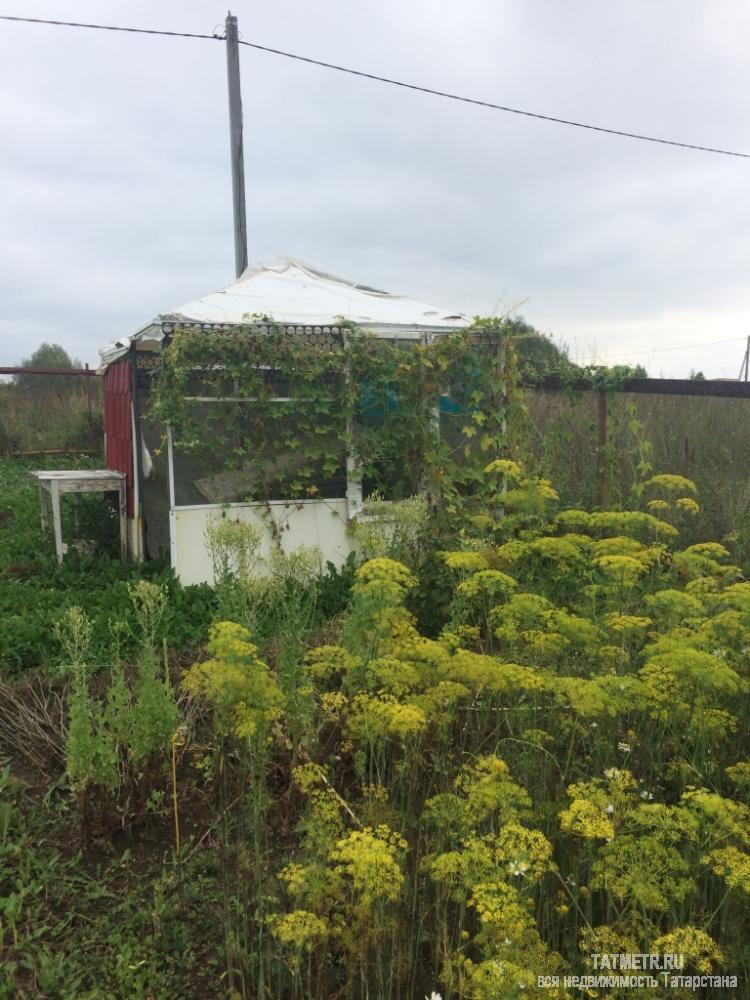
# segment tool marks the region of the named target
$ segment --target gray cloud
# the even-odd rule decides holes
[[[578,355],[647,362],[652,373],[736,375],[742,344],[663,352],[661,348],[743,337],[747,331],[750,204],[746,196],[750,163],[638,143],[441,101],[242,49],[250,254],[255,261],[286,254],[445,306],[483,313],[520,302],[527,319],[564,339]],[[153,316],[228,283],[233,273],[224,51],[221,42],[182,41],[0,23],[0,363],[11,363],[51,338],[91,363],[102,343],[133,331]],[[750,73],[743,44],[750,28],[750,11],[726,0],[593,3],[589,0],[552,4],[541,0],[362,2],[288,0],[284,5],[237,4],[241,32],[250,40],[437,87],[551,114],[689,141],[750,150],[750,131],[744,107]],[[204,0],[163,0],[159,5],[119,0],[6,0],[4,12],[210,32],[223,22],[226,6]]]

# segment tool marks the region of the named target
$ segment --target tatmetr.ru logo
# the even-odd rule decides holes
[[[669,971],[680,970],[684,968],[684,956],[680,954],[606,953],[591,953],[590,957],[594,970],[641,971]]]

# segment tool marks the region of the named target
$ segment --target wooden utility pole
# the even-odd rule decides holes
[[[230,131],[235,259],[236,277],[240,277],[247,267],[248,262],[243,141],[243,127],[237,18],[229,12],[225,23]]]

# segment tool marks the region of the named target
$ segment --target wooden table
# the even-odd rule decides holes
[[[117,492],[120,529],[120,552],[122,560],[127,557],[126,476],[122,473],[110,470],[83,470],[34,471],[30,473],[38,482],[41,506],[41,518],[44,529],[48,524],[48,507],[51,507],[55,546],[58,562],[62,563],[67,546],[63,544],[60,508],[60,495],[66,493]]]

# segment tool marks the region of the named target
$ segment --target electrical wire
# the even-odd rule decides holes
[[[750,160],[750,153],[691,143],[601,126],[517,108],[403,81],[360,70],[240,39],[239,44],[252,49],[364,79],[473,106],[608,135],[688,150]],[[225,40],[221,35],[138,28],[121,26],[4,15],[0,15],[2,21],[93,29],[171,37],[210,40]]]
[[[717,345],[747,341],[747,337],[739,337],[725,340],[719,340],[715,341],[657,348],[649,348],[622,353],[598,355],[585,355],[583,360],[595,360],[598,358],[605,361],[612,358],[623,357],[643,356],[661,352],[681,350],[687,350]]]
[[[239,40],[240,44],[258,50],[336,71],[410,90],[467,104],[549,122],[611,135],[691,150],[739,158],[750,159],[750,153],[746,153],[662,138],[595,125],[516,108],[474,98],[467,97],[358,70],[273,48],[244,40]]]
[[[141,28],[90,23],[5,15],[0,15],[0,20],[4,21],[67,27],[92,29],[170,37],[215,40],[224,40],[223,36],[216,34],[206,34]]]

